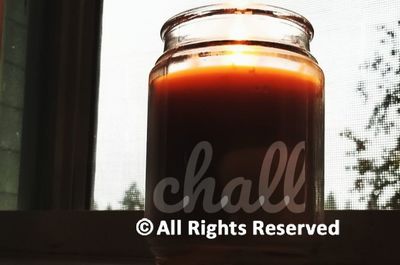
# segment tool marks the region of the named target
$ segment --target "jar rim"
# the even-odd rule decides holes
[[[292,22],[301,27],[308,36],[309,40],[311,41],[314,35],[314,29],[311,23],[303,16],[291,10],[271,5],[256,3],[246,3],[240,4],[236,2],[231,3],[213,4],[193,8],[182,12],[172,17],[165,22],[160,31],[161,39],[165,41],[165,36],[173,29],[177,26],[186,22],[196,19],[214,15],[235,14],[248,14],[268,16]]]

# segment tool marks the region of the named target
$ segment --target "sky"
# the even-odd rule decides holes
[[[94,199],[100,209],[105,209],[109,204],[114,209],[118,209],[125,190],[134,180],[144,194],[145,181],[147,108],[147,89],[148,75],[158,57],[162,54],[163,46],[159,33],[162,25],[170,17],[187,9],[209,4],[229,1],[185,0],[174,0],[162,1],[104,0],[98,121]],[[384,0],[330,0],[295,0],[264,1],[260,0],[256,2],[279,6],[298,12],[311,21],[315,30],[315,37],[311,44],[311,52],[318,61],[325,74],[325,193],[334,192],[339,208],[344,208],[347,201],[351,202],[354,208],[363,208],[364,204],[359,202],[350,191],[354,182],[355,172],[346,171],[345,167],[354,163],[354,158],[346,157],[346,152],[352,150],[353,144],[339,135],[346,128],[362,132],[371,110],[371,105],[366,105],[355,89],[358,81],[368,78],[367,74],[360,71],[358,66],[371,56],[376,47],[376,27],[383,23],[390,24],[400,17],[400,2]]]

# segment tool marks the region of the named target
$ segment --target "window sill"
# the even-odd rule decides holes
[[[115,264],[153,264],[152,256],[144,238],[135,233],[135,222],[143,216],[143,212],[137,211],[15,211],[11,212],[3,211],[0,215],[0,233],[4,239],[0,241],[0,264]],[[397,241],[400,236],[400,230],[398,226],[400,219],[400,211],[326,211],[326,223],[330,223],[337,219],[341,220],[340,236],[323,238],[316,259],[316,264],[383,264],[388,265],[397,263],[398,246]]]

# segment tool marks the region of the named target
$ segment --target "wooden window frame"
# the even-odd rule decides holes
[[[89,209],[92,190],[97,108],[102,1],[98,0],[31,0],[26,3],[29,14],[27,70],[25,93],[22,141],[18,209]]]
[[[18,262],[33,264],[83,264],[87,262],[99,264],[153,264],[153,258],[144,238],[135,233],[135,222],[144,216],[142,211],[89,211],[93,186],[93,176],[98,88],[102,0],[28,0],[30,21],[29,27],[27,68],[21,166],[19,207],[23,211],[0,211],[0,264],[8,264]],[[336,219],[341,219],[341,235],[337,237],[312,238],[305,239],[304,244],[319,242],[319,249],[315,256],[315,264],[398,264],[398,247],[400,211],[326,211],[326,222],[329,223]]]

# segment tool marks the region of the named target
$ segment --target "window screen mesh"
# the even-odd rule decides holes
[[[326,209],[400,209],[400,182],[399,178],[400,150],[399,138],[400,88],[400,54],[399,50],[400,30],[400,2],[384,0],[352,1],[310,1],[270,0],[265,3],[284,7],[300,13],[311,21],[315,29],[315,36],[311,48],[326,76],[325,114],[325,191]],[[120,1],[104,0],[103,32],[96,165],[95,187],[93,200],[95,209],[141,209],[143,205],[145,174],[146,117],[147,111],[147,75],[162,50],[162,43],[158,34],[160,27],[168,18],[185,9],[216,2],[199,0],[181,1],[146,1],[141,3],[141,12],[131,15],[137,4],[129,0]]]

